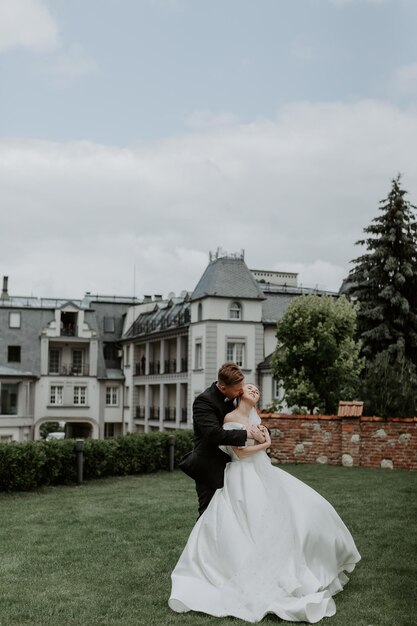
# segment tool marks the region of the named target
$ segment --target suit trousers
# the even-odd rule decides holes
[[[198,497],[199,503],[199,508],[198,510],[199,514],[199,518],[208,506],[216,490],[216,489],[200,482],[196,482],[196,489]]]

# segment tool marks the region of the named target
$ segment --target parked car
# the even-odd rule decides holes
[[[60,440],[65,438],[65,432],[52,432],[47,435],[46,440],[54,440],[52,439]]]

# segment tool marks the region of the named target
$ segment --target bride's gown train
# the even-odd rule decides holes
[[[332,506],[313,489],[284,471],[271,465],[269,457],[262,451],[244,459],[239,459],[230,448],[225,448],[233,460],[226,466],[224,487],[216,492],[209,506],[193,528],[183,552],[172,574],[172,588],[169,606],[176,612],[197,611],[216,616],[234,616],[250,622],[260,621],[267,613],[274,613],[284,620],[316,622],[337,612],[332,596],[343,588],[348,579],[344,572],[351,572],[360,558],[351,534]],[[241,428],[239,423],[227,423],[224,428]]]

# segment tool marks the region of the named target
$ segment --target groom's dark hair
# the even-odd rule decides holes
[[[218,372],[218,383],[219,383],[225,386],[231,386],[236,384],[244,380],[244,375],[239,367],[236,363],[232,362],[225,362],[220,368]]]

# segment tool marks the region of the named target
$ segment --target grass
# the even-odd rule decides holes
[[[68,625],[103,626],[214,626],[237,625],[245,623],[233,618],[215,618],[197,613],[179,615],[171,612],[166,605],[170,590],[170,575],[195,521],[197,501],[193,482],[180,471],[91,481],[79,487],[47,488],[38,493],[0,494],[0,626],[64,626]],[[352,532],[362,558],[344,592],[336,596],[337,614],[319,623],[334,626],[412,626],[417,623],[416,583],[417,579],[417,474],[412,472],[306,465],[292,465],[284,469],[312,486],[332,502]],[[267,616],[261,623],[265,626],[288,624],[274,616]]]

